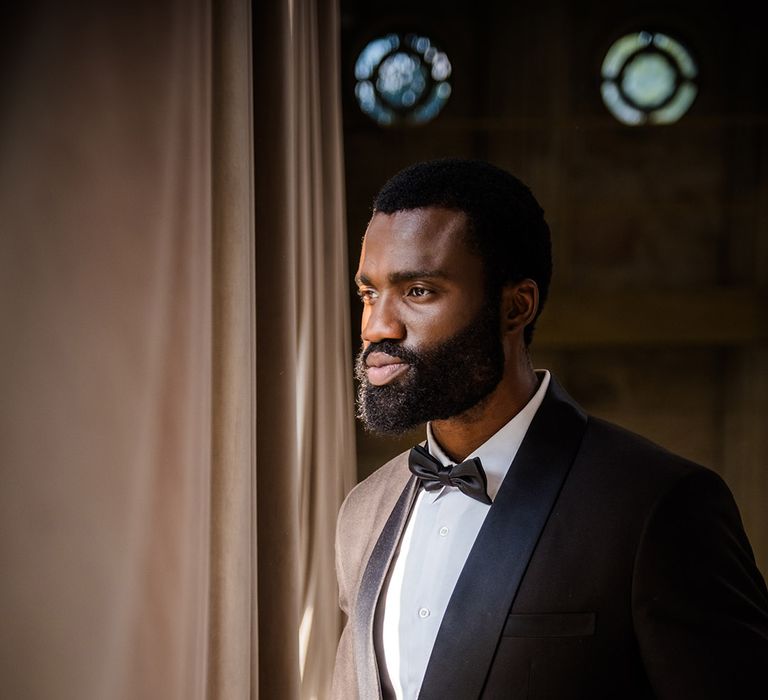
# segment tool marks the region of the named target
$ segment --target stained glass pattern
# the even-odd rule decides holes
[[[451,64],[446,54],[437,48],[428,37],[415,34],[404,35],[392,33],[375,39],[368,43],[361,52],[355,64],[356,87],[355,94],[361,110],[377,123],[383,126],[423,124],[435,118],[446,104],[451,94],[451,86],[449,80],[452,70]]]
[[[695,62],[686,48],[677,40],[665,34],[642,31],[619,38],[610,48],[603,60],[601,93],[606,107],[622,123],[630,125],[655,124],[667,124],[677,121],[687,112],[694,100],[698,91],[695,81],[698,72]]]

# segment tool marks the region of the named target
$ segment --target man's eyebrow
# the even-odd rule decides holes
[[[443,271],[438,269],[432,270],[423,269],[421,270],[410,270],[393,272],[388,275],[388,281],[392,284],[396,284],[402,282],[412,281],[418,279],[425,279],[446,278],[448,275]]]
[[[421,270],[409,270],[393,272],[389,274],[387,279],[390,284],[397,284],[403,282],[412,281],[418,279],[425,279],[448,278],[447,273],[439,269],[431,270],[423,269]],[[362,285],[373,286],[371,280],[364,274],[360,274],[355,277],[355,282],[358,286]]]

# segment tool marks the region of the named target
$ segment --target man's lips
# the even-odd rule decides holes
[[[367,366],[366,373],[369,382],[373,385],[377,386],[386,384],[407,371],[410,365],[401,359],[381,352],[373,352],[366,358],[365,362]]]

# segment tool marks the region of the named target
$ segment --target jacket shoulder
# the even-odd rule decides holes
[[[648,519],[668,496],[701,479],[720,482],[720,477],[705,467],[672,452],[635,433],[603,420],[589,416],[584,436],[561,495],[560,505],[574,517],[586,517],[585,511],[589,513],[588,522],[602,523],[606,534],[625,541],[626,546],[631,549],[636,545]]]
[[[674,453],[644,437],[604,420],[589,415],[581,453],[592,461],[604,465],[630,481],[636,479],[661,485],[666,484],[671,485],[681,479],[698,472],[708,472],[714,474],[710,469]]]
[[[411,475],[408,466],[408,457],[409,451],[405,451],[388,461],[352,489],[344,500],[339,513],[339,522],[364,524],[360,521],[374,521],[377,514],[384,513],[388,515],[391,511]]]
[[[411,477],[407,462],[408,452],[404,452],[386,463],[352,489],[344,500],[338,515],[336,531],[336,562],[342,610],[347,611],[355,598],[363,568],[390,514]]]

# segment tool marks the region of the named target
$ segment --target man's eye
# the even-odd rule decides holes
[[[408,290],[408,295],[413,297],[422,298],[427,296],[431,294],[431,290],[423,287],[413,287]]]
[[[376,295],[375,291],[368,289],[358,289],[357,293],[363,303],[370,303],[374,299]]]

